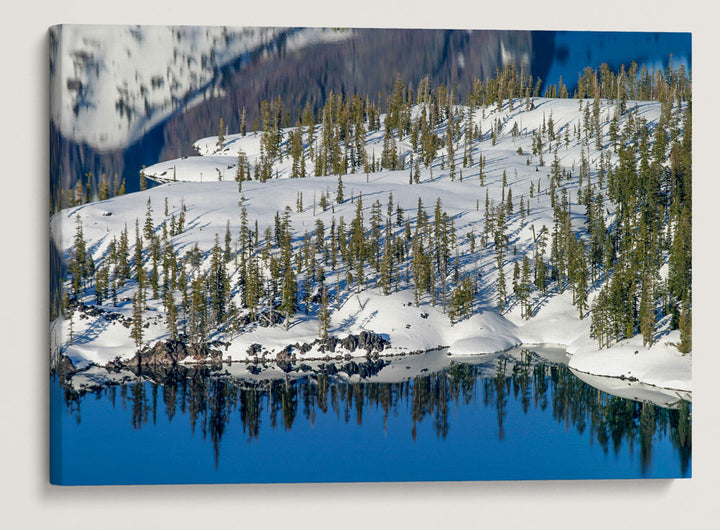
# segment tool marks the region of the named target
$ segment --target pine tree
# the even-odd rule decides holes
[[[284,326],[286,331],[289,327],[290,319],[295,313],[297,301],[297,287],[296,278],[292,267],[287,266],[285,270],[282,287],[282,298],[280,306],[280,310],[285,316],[285,321]]]
[[[172,293],[168,290],[164,298],[164,303],[166,311],[166,325],[167,325],[171,340],[175,340],[177,337],[177,308],[174,301]]]
[[[688,306],[688,304],[683,304],[679,322],[680,336],[680,342],[678,346],[678,351],[683,354],[688,353],[692,350],[692,325],[691,310]]]
[[[231,250],[231,244],[232,238],[230,230],[230,223],[229,218],[226,222],[226,230],[224,240],[224,246],[223,257],[225,263],[229,263],[232,257]]]
[[[218,138],[217,143],[216,145],[220,148],[222,147],[225,140],[225,126],[224,121],[222,117],[219,118],[218,133]]]
[[[645,277],[642,281],[639,322],[644,346],[651,347],[654,341],[655,321],[655,313],[653,305],[652,293],[653,289],[652,281],[650,277]]]
[[[146,216],[143,230],[143,234],[148,241],[152,240],[154,230],[154,226],[153,222],[152,213],[151,199],[148,197],[147,203]]]
[[[86,175],[85,197],[84,202],[88,203],[92,202],[92,198],[93,176],[94,176],[93,172],[87,172]]]
[[[337,204],[342,204],[344,201],[344,188],[342,180],[342,176],[338,175],[338,182],[336,196],[336,200]]]
[[[83,282],[87,275],[88,267],[86,262],[87,252],[83,233],[82,222],[79,215],[76,218],[76,232],[74,240],[73,252],[71,260],[68,267],[68,271],[70,275],[74,298],[79,302],[81,297]]]
[[[134,257],[136,281],[141,292],[144,291],[145,285],[145,273],[142,262],[143,242],[139,227],[139,223],[136,218],[135,245],[135,253]]]
[[[379,283],[384,295],[390,295],[393,278],[393,242],[390,230],[386,228],[386,236],[382,260],[380,266],[380,278]]]
[[[246,108],[243,106],[240,117],[240,132],[243,137],[246,136],[247,128],[247,123]]]
[[[291,132],[290,143],[290,147],[292,159],[291,174],[291,178],[300,178],[305,177],[303,160],[304,162],[304,153],[302,141],[302,131],[300,127],[296,127],[296,129]]]
[[[106,175],[103,173],[100,178],[98,189],[98,199],[101,201],[108,199],[110,196],[109,184]]]
[[[501,314],[505,310],[507,296],[505,275],[504,273],[502,249],[498,253],[497,258],[498,276],[496,290],[496,300],[498,309]]]
[[[191,288],[191,293],[189,301],[190,305],[187,313],[191,344],[201,344],[205,339],[207,320],[207,306],[202,277],[199,273],[196,273]]]
[[[522,262],[521,277],[520,283],[521,287],[520,293],[521,311],[521,317],[525,319],[530,319],[532,316],[532,311],[530,303],[530,262],[528,256],[524,254]]]
[[[133,312],[130,337],[134,340],[136,348],[139,349],[143,341],[143,310],[144,302],[142,297],[142,293],[139,289],[133,296]]]
[[[318,315],[319,327],[319,336],[323,341],[328,338],[328,334],[330,322],[330,314],[328,301],[326,289],[323,285],[322,290],[321,305],[320,310]]]
[[[366,256],[366,242],[365,237],[363,216],[362,193],[358,197],[356,205],[356,213],[350,228],[349,255],[352,262],[355,266],[355,279],[357,283],[358,293],[364,282],[364,264]]]
[[[681,302],[689,298],[692,286],[692,245],[690,211],[690,206],[685,206],[682,211],[677,222],[668,261],[669,265],[668,282],[671,294],[677,302],[676,307]]]
[[[591,308],[591,314],[590,337],[598,340],[598,348],[602,349],[609,346],[610,342],[611,325],[610,320],[609,291],[606,284],[600,291]]]

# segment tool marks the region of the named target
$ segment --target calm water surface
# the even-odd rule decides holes
[[[613,396],[582,382],[561,362],[554,362],[531,351],[518,349],[501,355],[457,359],[439,351],[404,358],[281,365],[236,363],[216,369],[171,369],[135,374],[129,371],[111,374],[97,368],[62,384],[56,376],[51,383],[51,481],[62,484],[116,484],[269,482],[663,478],[690,477],[691,464],[691,405],[680,400],[668,408]]]

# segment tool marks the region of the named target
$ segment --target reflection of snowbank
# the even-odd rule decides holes
[[[692,397],[689,391],[668,390],[650,385],[637,381],[632,381],[615,377],[598,376],[584,373],[569,367],[574,375],[586,383],[602,391],[622,398],[631,399],[635,401],[649,402],[665,408],[676,408],[681,401],[691,401]]]
[[[500,365],[506,375],[512,374],[517,363],[533,365],[543,363],[567,365],[568,357],[563,348],[546,346],[535,346],[530,348],[515,348],[503,353],[494,354],[453,356],[446,349],[430,351],[420,354],[395,356],[372,360],[364,358],[336,361],[299,361],[282,366],[274,362],[241,362],[227,363],[208,372],[209,377],[230,378],[241,384],[260,385],[274,381],[295,381],[324,374],[340,382],[394,384],[437,373],[448,369],[455,363],[472,366],[475,370],[475,376],[486,378],[497,377]],[[606,393],[626,399],[642,402],[650,402],[664,408],[676,408],[681,401],[691,401],[691,393],[687,391],[669,390],[626,378],[596,376],[570,368],[571,372],[583,382]],[[105,387],[127,384],[139,380],[154,381],[162,385],[170,372],[177,370],[180,377],[189,377],[197,368],[159,368],[155,376],[152,368],[145,368],[142,377],[127,369],[116,371],[97,366],[91,366],[72,375],[69,379],[70,386],[78,392],[94,391]]]
[[[104,368],[96,366],[90,366],[89,368],[73,375],[70,379],[70,383],[75,390],[80,392],[85,391],[91,391],[108,386],[127,383],[136,380],[137,376],[129,370],[114,371],[110,371]]]
[[[478,368],[477,375],[488,378],[496,376],[500,360],[504,361],[504,371],[510,375],[515,364],[528,362],[532,365],[538,362],[555,364],[554,356],[562,350],[515,348],[501,354],[451,356],[445,348],[412,355],[407,354],[373,359],[358,357],[348,360],[334,360],[324,361],[299,359],[292,363],[260,362],[233,362],[214,367],[206,374],[212,377],[227,377],[252,384],[276,380],[291,381],[323,373],[341,381],[352,383],[400,383],[414,378],[437,373],[450,368],[453,363],[460,363]],[[72,375],[69,380],[73,388],[78,391],[90,391],[107,386],[122,384],[135,380],[138,376],[129,369],[111,370],[98,366],[90,366]],[[146,380],[161,380],[174,370],[181,374],[190,374],[203,367],[183,366],[172,368],[167,366],[155,367],[143,367],[142,378]],[[529,352],[531,357],[524,357]]]

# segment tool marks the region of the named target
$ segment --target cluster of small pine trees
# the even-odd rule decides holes
[[[73,188],[61,191],[57,198],[58,203],[52,206],[55,208],[51,211],[57,211],[62,208],[75,206],[97,201],[105,200],[115,196],[125,195],[125,179],[120,179],[117,174],[110,178],[104,172],[97,179],[93,172],[86,172],[84,178],[78,178]]]
[[[526,111],[534,108],[534,99],[540,95],[541,82],[508,64],[496,76],[484,81],[476,79],[466,101],[457,101],[453,90],[443,85],[431,88],[429,77],[422,78],[416,89],[398,79],[390,95],[379,94],[373,100],[368,96],[335,94],[331,91],[323,106],[315,113],[309,104],[293,113],[298,116],[294,129],[290,127],[290,109],[285,109],[280,97],[260,103],[262,125],[260,157],[252,170],[246,162],[239,165],[240,180],[266,180],[279,174],[274,164],[288,158],[292,159],[291,177],[322,176],[361,172],[370,173],[385,170],[410,169],[412,182],[419,182],[420,162],[432,176],[432,167],[441,150],[441,166],[444,171],[446,156],[451,179],[457,177],[456,154],[462,149],[462,167],[474,167],[472,145],[475,139],[483,139],[483,132],[474,123],[473,116],[493,108],[511,110],[524,101]],[[652,76],[646,67],[632,63],[627,72],[623,66],[614,74],[605,63],[596,70],[588,67],[579,75],[578,86],[573,95],[577,98],[593,98],[592,108],[586,105],[583,126],[587,137],[593,136],[600,142],[600,99],[615,99],[617,107],[613,128],[617,129],[617,118],[626,112],[629,100],[638,99],[681,103],[690,99],[691,83],[683,65],[677,70],[670,65],[664,72],[658,69]],[[367,152],[368,135],[375,132],[383,134],[383,147],[381,153]],[[559,85],[546,86],[545,97],[571,97],[560,78]],[[502,126],[498,120],[487,134],[494,144]],[[400,152],[399,141],[409,141],[412,147],[410,152]],[[551,117],[546,124],[551,141],[556,140]],[[283,114],[288,130],[281,128]],[[413,112],[413,105],[420,105],[420,112]],[[565,141],[569,143],[569,131],[565,130]]]

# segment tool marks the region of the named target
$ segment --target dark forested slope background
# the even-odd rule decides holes
[[[469,92],[474,78],[486,79],[510,60],[543,83],[556,83],[558,74],[562,76],[569,90],[573,90],[578,73],[584,66],[598,67],[604,61],[612,68],[635,61],[666,65],[671,54],[690,65],[690,34],[527,31],[488,31],[404,29],[354,29],[349,39],[313,44],[288,51],[285,43],[289,32],[284,32],[255,52],[217,70],[210,83],[217,97],[209,97],[189,108],[182,108],[147,132],[134,144],[105,152],[63,137],[51,121],[50,128],[51,164],[51,212],[59,207],[57,188],[68,190],[91,171],[94,189],[100,175],[124,177],[126,191],[136,191],[139,185],[139,170],[160,160],[193,154],[192,141],[216,133],[221,116],[229,131],[238,131],[243,107],[248,130],[252,130],[262,100],[281,98],[289,126],[295,123],[297,111],[308,105],[316,112],[329,93],[365,94],[374,99],[389,93],[398,77],[412,87],[427,74],[433,87],[441,83],[454,89],[459,100]]]

